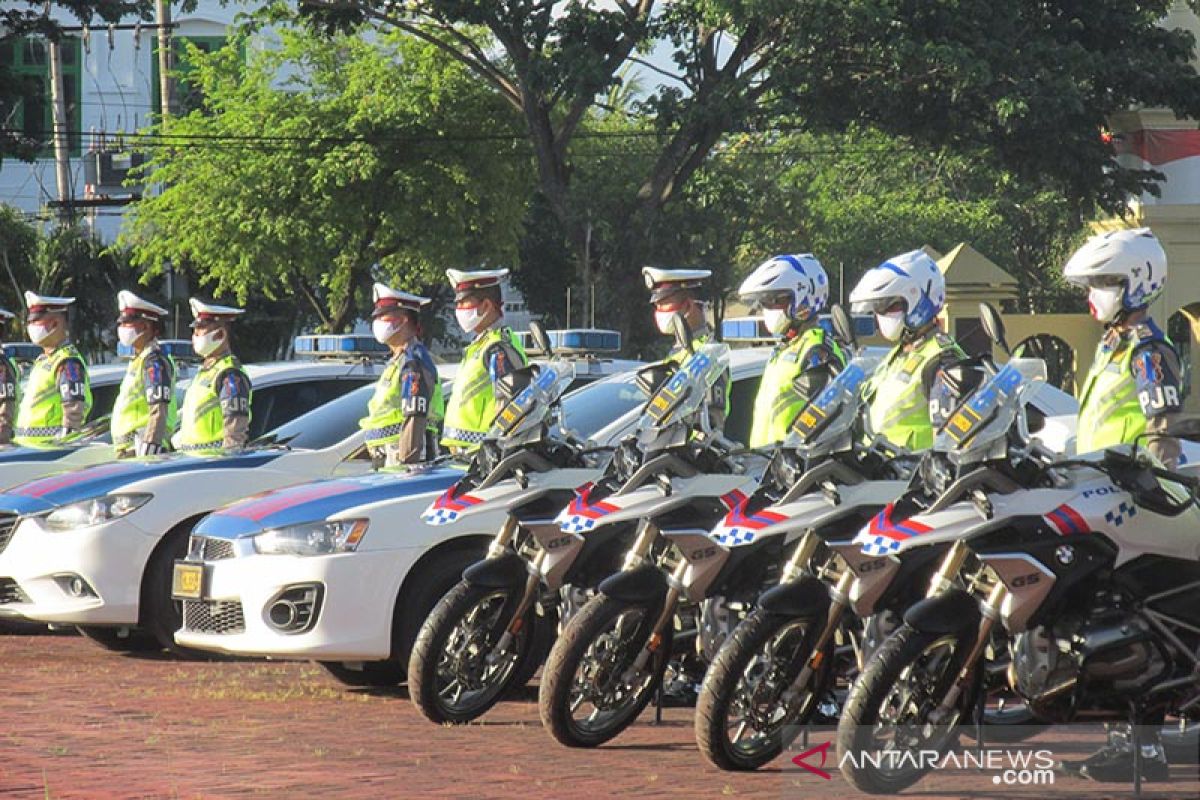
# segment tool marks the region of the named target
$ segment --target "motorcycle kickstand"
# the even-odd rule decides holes
[[[981,690],[977,701],[973,710],[973,719],[975,731],[977,758],[982,766],[985,746],[984,738],[985,734],[984,717],[987,697],[986,692]]]
[[[664,692],[662,682],[660,682],[656,690],[656,697],[655,724],[658,725],[662,723],[662,719],[664,704]]]
[[[1133,762],[1134,800],[1140,800],[1142,791],[1141,756],[1141,738],[1139,728],[1141,715],[1136,699],[1131,699],[1129,703],[1130,740]]]

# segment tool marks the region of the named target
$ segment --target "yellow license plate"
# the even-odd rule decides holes
[[[172,586],[172,596],[177,599],[201,599],[204,586],[204,565],[180,562],[176,562],[174,566]]]

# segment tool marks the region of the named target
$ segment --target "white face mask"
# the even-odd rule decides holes
[[[31,342],[39,345],[49,337],[52,333],[52,329],[44,324],[40,323],[31,323],[27,328],[29,337]]]
[[[382,319],[376,319],[372,321],[372,332],[375,339],[380,343],[386,345],[402,327],[402,323],[398,323],[392,320]]]
[[[119,325],[117,331],[117,337],[120,344],[131,347],[134,345],[139,337],[139,331],[134,327],[126,325]]]
[[[770,332],[777,335],[783,334],[793,322],[785,309],[764,309],[763,314],[764,324]]]
[[[876,321],[881,335],[890,341],[897,341],[903,333],[905,327],[904,316],[904,312],[898,311],[885,314],[876,314]]]
[[[1124,291],[1123,286],[1113,286],[1111,287],[1089,287],[1088,299],[1090,311],[1093,317],[1099,321],[1105,323],[1113,321],[1121,311]]]
[[[193,347],[196,353],[202,357],[206,357],[217,350],[223,342],[225,334],[223,330],[218,328],[204,333],[193,333],[192,340]]]
[[[656,326],[660,332],[665,335],[672,335],[671,320],[678,311],[655,311],[655,322]]]
[[[455,308],[456,319],[461,328],[468,334],[474,333],[480,325],[483,315],[478,306],[464,308]]]

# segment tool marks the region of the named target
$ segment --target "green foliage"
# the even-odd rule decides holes
[[[325,40],[284,27],[278,48],[250,53],[245,63],[241,39],[210,55],[190,53],[191,77],[205,98],[202,109],[170,122],[169,135],[179,142],[221,139],[223,146],[173,146],[156,150],[148,168],[165,189],[135,205],[120,240],[133,248],[135,263],[155,275],[167,261],[190,272],[216,296],[293,298],[324,331],[343,331],[369,306],[371,281],[379,279],[409,290],[427,290],[444,282],[443,269],[510,262],[529,189],[527,163],[512,113],[465,68],[430,45],[393,32],[369,40],[351,32]],[[513,137],[502,143],[477,138],[481,122]]]

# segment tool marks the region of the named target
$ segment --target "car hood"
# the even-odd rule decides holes
[[[416,473],[380,473],[351,478],[325,479],[260,493],[227,506],[205,517],[193,530],[196,535],[231,539],[255,534],[264,530],[326,519],[348,509],[377,502],[442,491],[464,475],[461,469],[444,467]]]
[[[0,495],[0,509],[21,514],[37,513],[54,507],[108,494],[130,483],[158,477],[210,469],[251,469],[274,461],[287,451],[257,451],[208,457],[191,456],[174,454],[130,461],[100,464],[59,473],[12,487]]]
[[[70,447],[39,448],[15,446],[0,448],[0,466],[11,463],[34,462],[49,462],[58,460],[70,455],[90,446],[111,448],[112,445],[94,444]]]

